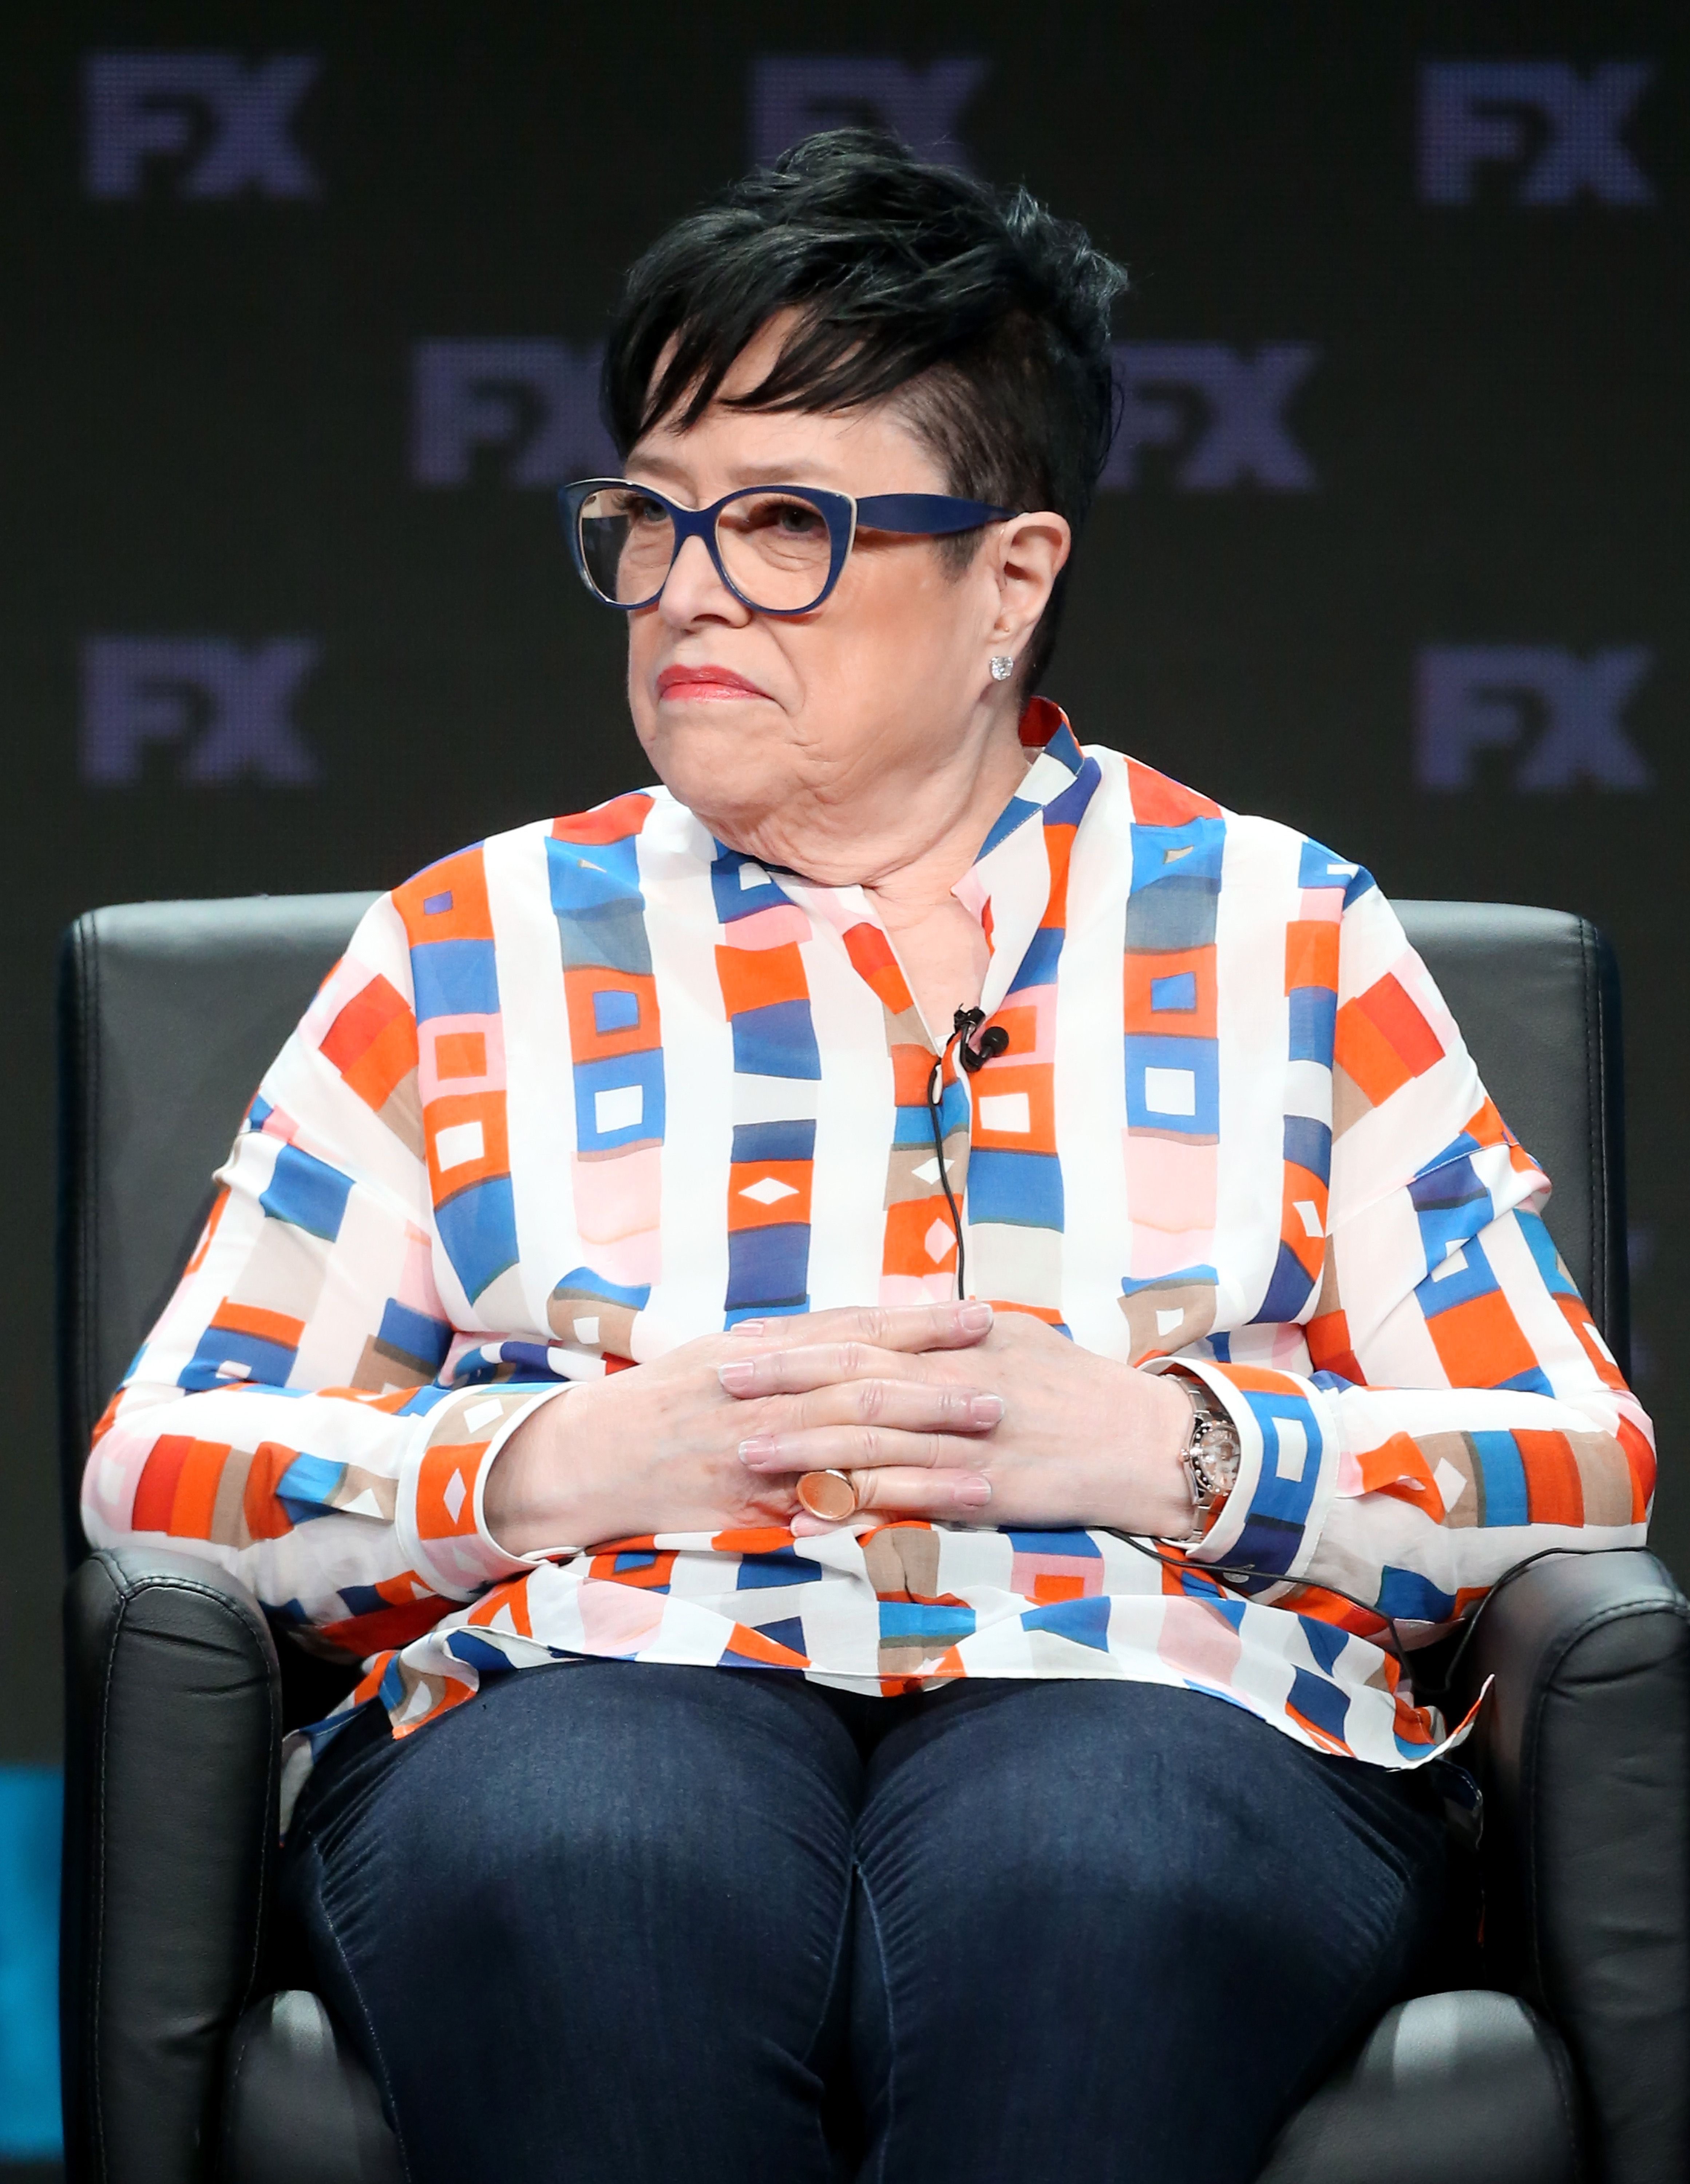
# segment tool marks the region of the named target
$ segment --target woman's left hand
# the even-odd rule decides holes
[[[963,1353],[927,1351],[906,1359],[907,1377],[996,1393],[1005,1405],[1001,1423],[968,1444],[966,1461],[991,1487],[979,1522],[1043,1529],[1100,1524],[1155,1536],[1181,1537],[1190,1529],[1192,1504],[1180,1458],[1191,1428],[1191,1407],[1176,1383],[1083,1349],[1029,1314],[1000,1311],[987,1336]],[[848,1474],[856,1491],[858,1513],[881,1510],[889,1517],[922,1515],[921,1474],[878,1453],[873,1426],[831,1423],[839,1410],[825,1394],[856,1376],[850,1346],[817,1344],[761,1352],[750,1383],[732,1391],[743,1399],[816,1393],[817,1424],[750,1439],[741,1448],[741,1461],[765,1477],[831,1468]],[[820,1533],[835,1528],[801,1513],[792,1522],[795,1535]],[[957,1510],[948,1505],[931,1513],[954,1523]]]

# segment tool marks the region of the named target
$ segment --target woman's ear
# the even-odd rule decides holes
[[[1000,601],[993,635],[1010,649],[1017,648],[1037,624],[1049,601],[1054,584],[1072,549],[1072,530],[1068,520],[1052,510],[1035,510],[1005,521],[996,537],[994,553]]]

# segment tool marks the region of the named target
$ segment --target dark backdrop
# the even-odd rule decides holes
[[[52,972],[56,934],[77,911],[122,899],[382,885],[488,830],[600,799],[644,777],[620,694],[619,632],[574,588],[546,488],[600,462],[591,354],[623,265],[655,232],[748,164],[815,125],[877,115],[999,181],[1025,181],[1131,266],[1136,287],[1118,320],[1127,419],[1081,558],[1051,688],[1086,738],[1127,748],[1238,807],[1270,811],[1369,864],[1391,892],[1546,902],[1593,916],[1617,944],[1627,997],[1638,1377],[1663,1428],[1659,1541],[1690,1577],[1690,1516],[1676,1457],[1687,1397],[1672,1368],[1690,1312],[1677,1135],[1683,1051],[1686,99],[1682,0],[1503,6],[1270,0],[1068,10],[868,0],[817,31],[784,0],[729,10],[208,3],[55,9],[8,35],[0,104],[4,482],[0,581],[9,1039],[0,1087],[7,1245],[0,1267],[10,1368],[1,1760],[51,1759],[57,1747],[51,1346]]]

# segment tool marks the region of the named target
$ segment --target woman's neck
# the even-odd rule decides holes
[[[1012,734],[994,735],[974,750],[957,753],[950,763],[918,772],[898,770],[855,781],[818,779],[789,793],[776,809],[697,813],[718,838],[742,853],[827,887],[861,887],[883,908],[890,928],[943,902],[974,861],[982,841],[1023,777],[1029,755]]]
[[[1024,776],[1029,756],[1018,740],[995,740],[967,772],[958,766],[929,774],[902,793],[879,783],[868,796],[832,802],[819,799],[795,800],[762,825],[736,827],[731,845],[823,885],[861,887],[891,941],[935,1047],[950,1035],[955,1011],[978,1006],[990,951],[979,919],[951,891],[973,866],[986,834]]]

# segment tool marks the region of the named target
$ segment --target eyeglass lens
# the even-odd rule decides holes
[[[833,557],[828,524],[820,510],[806,501],[774,491],[750,491],[733,498],[719,511],[715,527],[716,547],[730,582],[749,604],[772,611],[800,611],[813,604],[825,589]],[[664,504],[627,487],[602,488],[587,497],[580,510],[579,531],[583,560],[593,587],[607,600],[622,606],[645,604],[661,593],[676,553],[673,523]]]

